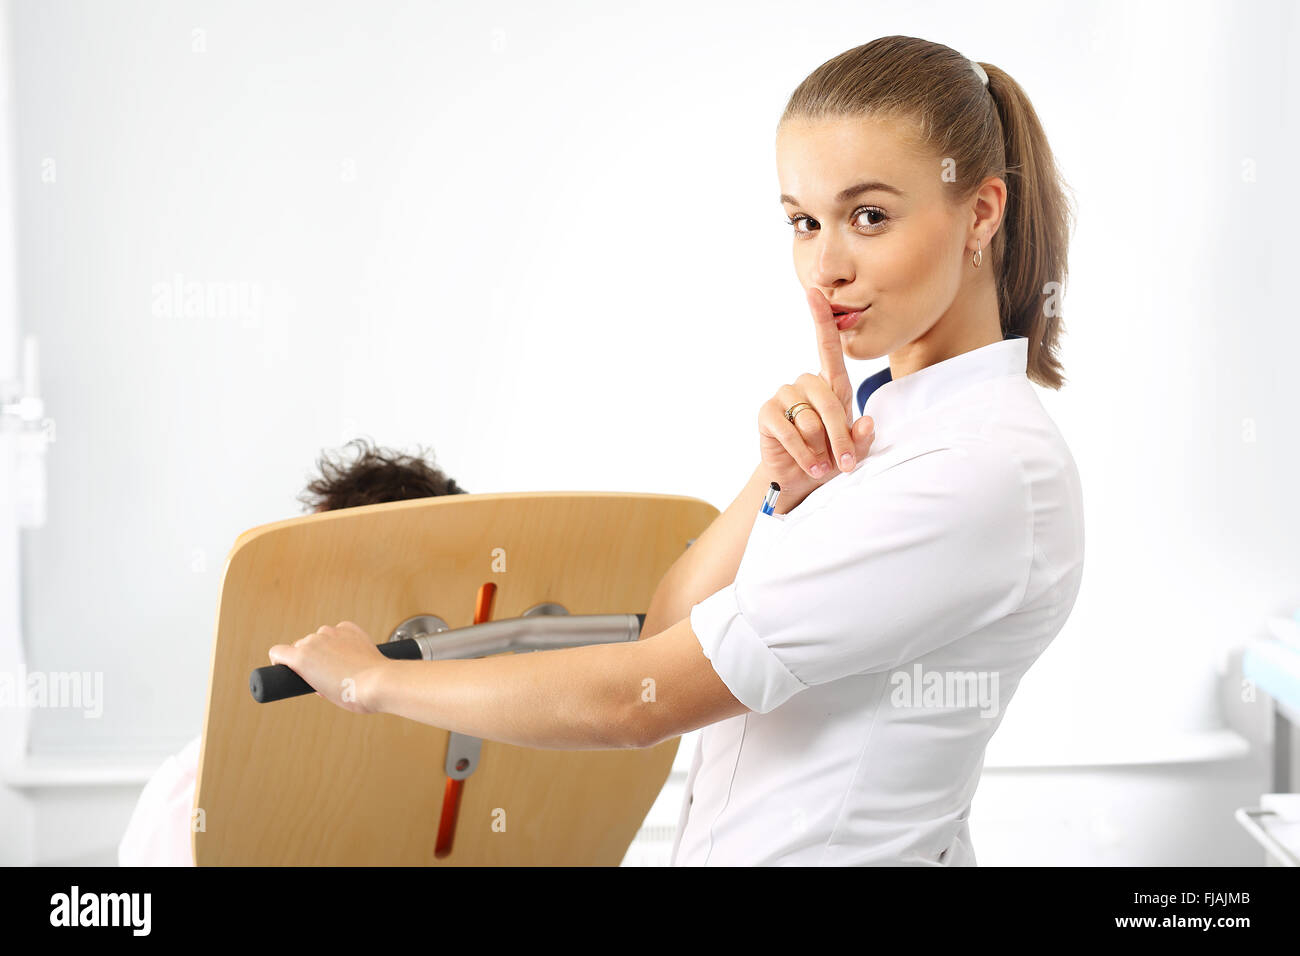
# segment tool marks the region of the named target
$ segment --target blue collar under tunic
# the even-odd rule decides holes
[[[893,381],[890,367],[886,364],[886,367],[863,380],[858,387],[856,395],[860,415],[864,414],[866,404],[872,393],[882,386]],[[1003,341],[1018,339],[1026,339],[1025,345],[1027,349],[1027,340],[1024,335],[1016,334],[1005,335]],[[945,365],[949,362],[961,359],[960,355],[935,365]]]

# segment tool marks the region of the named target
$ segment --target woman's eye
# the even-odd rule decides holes
[[[887,218],[882,210],[872,207],[867,207],[855,213],[855,219],[860,215],[873,216],[879,216],[879,219],[868,223],[872,226],[877,226],[882,224]]]
[[[806,235],[809,234],[799,228],[798,223],[801,221],[815,222],[808,217],[801,214],[786,219],[787,223],[793,227],[796,234],[797,235],[801,234]]]
[[[890,218],[879,207],[861,207],[854,212],[851,222],[856,222],[863,217],[879,217],[874,220],[867,218],[866,227],[874,232],[878,232],[880,227]],[[793,227],[796,236],[806,238],[812,234],[816,220],[803,214],[799,214],[787,218],[787,223]],[[800,229],[798,224],[802,221],[806,221],[809,225],[807,229]]]

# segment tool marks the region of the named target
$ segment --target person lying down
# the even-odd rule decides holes
[[[307,511],[315,513],[410,499],[469,493],[441,471],[424,452],[409,456],[373,446],[361,439],[353,439],[346,447],[358,446],[359,454],[349,463],[342,454],[336,463],[323,453],[318,462],[319,475],[310,481],[298,499]],[[166,759],[145,785],[118,847],[118,866],[193,866],[191,824],[201,737],[196,735],[182,750]]]

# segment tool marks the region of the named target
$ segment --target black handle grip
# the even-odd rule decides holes
[[[251,673],[249,683],[251,695],[259,703],[269,702],[307,694],[315,692],[313,687],[287,665],[275,664],[254,669]],[[418,660],[423,658],[416,639],[405,639],[377,645],[378,652],[390,659]]]
[[[313,687],[287,665],[276,664],[256,668],[250,673],[249,687],[253,697],[259,704],[314,693]],[[381,654],[390,659],[420,660],[423,656],[416,639],[405,639],[376,645]],[[644,627],[646,613],[636,613],[639,629]]]

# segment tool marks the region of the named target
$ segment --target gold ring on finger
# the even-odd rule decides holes
[[[795,416],[802,410],[806,408],[812,408],[811,404],[806,402],[800,402],[793,405],[785,411],[785,416],[792,424]]]

